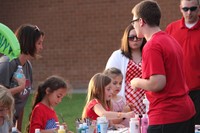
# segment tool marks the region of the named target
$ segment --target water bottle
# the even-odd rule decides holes
[[[10,133],[18,133],[17,128],[16,127],[12,127],[12,132]]]
[[[35,129],[35,133],[40,133],[40,129]]]
[[[23,70],[21,65],[18,65],[18,67],[15,73],[14,74],[15,79],[16,78],[20,78],[18,79],[23,78],[24,74],[23,75]]]
[[[139,133],[140,131],[139,126],[139,122],[138,118],[131,118],[129,124],[130,129],[129,127],[130,133]]]

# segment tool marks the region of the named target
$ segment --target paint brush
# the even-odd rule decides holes
[[[60,113],[60,116],[63,123],[67,123],[65,121],[62,113]]]

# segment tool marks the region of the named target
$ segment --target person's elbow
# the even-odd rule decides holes
[[[154,75],[150,77],[151,83],[150,87],[151,85],[151,89],[149,89],[153,92],[157,92],[162,91],[166,84],[166,77],[163,75]]]

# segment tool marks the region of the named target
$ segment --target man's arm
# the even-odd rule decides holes
[[[160,91],[165,87],[166,83],[166,79],[165,75],[152,75],[152,77],[151,75],[149,79],[147,79],[135,78],[131,80],[131,85],[134,89],[139,88],[149,91],[156,92]]]

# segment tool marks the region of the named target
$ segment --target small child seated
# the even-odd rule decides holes
[[[117,94],[121,91],[122,79],[123,81],[123,76],[120,70],[116,68],[112,67],[113,68],[109,68],[105,70],[104,71],[103,73],[110,77],[112,80],[112,91],[113,89],[112,97],[111,102],[112,100],[112,110],[118,112],[127,112],[131,111],[131,110],[130,106],[132,105],[127,105],[126,102],[126,100],[121,96]],[[121,124],[127,127],[129,127],[129,119],[128,119],[122,118],[124,119],[119,119],[113,120],[113,123],[117,124]]]
[[[111,105],[112,91],[113,93],[112,86],[111,78],[106,75],[101,73],[96,73],[91,79],[89,83],[87,97],[86,104],[83,111],[82,116],[83,120],[84,118],[88,118],[92,120],[96,120],[98,118],[96,117],[104,116],[110,121],[110,125],[112,125],[112,120],[116,119],[129,118],[133,117],[135,116],[133,112],[116,112],[111,110]]]

